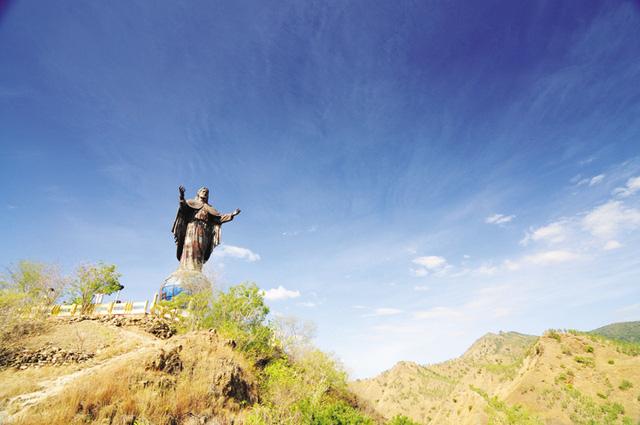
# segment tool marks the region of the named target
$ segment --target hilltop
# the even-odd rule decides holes
[[[640,416],[640,345],[608,338],[598,335],[573,331],[564,332],[550,331],[539,337],[511,332],[486,335],[479,339],[460,357],[440,364],[428,365],[400,362],[391,369],[371,379],[358,380],[350,384],[351,389],[375,408],[382,416],[389,417],[401,413],[422,424],[636,424]]]
[[[171,324],[152,316],[140,317],[83,317],[51,320],[39,331],[33,332],[11,345],[2,345],[4,363],[0,367],[0,423],[43,425],[83,423],[144,424],[239,424],[312,423],[303,417],[309,413],[322,421],[313,423],[331,423],[330,417],[340,418],[341,423],[373,423],[382,419],[362,405],[355,396],[347,391],[345,377],[329,357],[314,349],[293,359],[282,353],[267,366],[257,363],[253,357],[238,347],[238,341],[221,336],[216,330],[199,330],[176,334]],[[306,398],[310,395],[323,401],[321,407],[316,407]],[[271,403],[278,403],[280,411]]]
[[[635,321],[631,322],[623,322],[610,324],[591,331],[591,333],[614,339],[622,340],[624,341],[640,343],[640,321]]]
[[[189,293],[185,292],[154,305],[152,311],[135,313],[132,308],[103,310],[96,304],[51,305],[54,297],[42,297],[50,291],[43,285],[20,285],[26,280],[33,282],[32,274],[23,273],[20,278],[0,285],[0,383],[0,424],[63,425],[87,423],[141,425],[203,425],[250,424],[254,425],[307,424],[380,424],[384,420],[348,390],[346,373],[338,360],[314,347],[304,325],[291,318],[268,319],[269,310],[257,285],[246,283],[215,291],[209,286]]]

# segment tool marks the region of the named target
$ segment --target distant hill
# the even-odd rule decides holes
[[[591,331],[591,333],[610,338],[631,342],[640,343],[640,321],[635,321],[631,322],[624,322],[616,323],[604,326]]]
[[[586,424],[638,424],[640,417],[640,344],[622,342],[585,333],[548,331],[542,338],[511,332],[495,334],[489,333],[479,339],[460,357],[440,364],[430,365],[402,362],[374,378],[354,381],[350,384],[353,391],[372,405],[382,416],[389,417],[402,413],[420,424],[476,425],[481,424]]]

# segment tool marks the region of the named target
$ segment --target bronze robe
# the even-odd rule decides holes
[[[177,247],[177,258],[180,262],[180,269],[201,271],[204,264],[209,258],[214,248],[220,243],[221,225],[233,219],[233,214],[222,214],[210,205],[195,198],[188,200],[181,200],[172,230]]]

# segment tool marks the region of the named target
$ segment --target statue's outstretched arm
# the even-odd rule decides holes
[[[185,198],[184,193],[185,195],[185,189],[183,185],[179,186],[179,201],[181,205],[185,203]]]
[[[225,223],[233,220],[233,218],[239,214],[240,214],[241,210],[240,209],[236,209],[231,213],[225,214],[221,214],[219,220],[220,223]]]

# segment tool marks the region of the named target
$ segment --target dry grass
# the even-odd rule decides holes
[[[71,350],[95,352],[101,349],[115,344],[121,341],[119,329],[109,327],[99,322],[92,320],[88,320],[75,323],[69,323],[61,319],[59,319],[48,327],[46,332],[23,341],[22,345],[28,348],[38,348],[50,343],[61,348]]]
[[[79,364],[72,364],[63,366],[45,366],[38,368],[31,368],[26,370],[18,371],[14,369],[8,369],[0,371],[0,382],[3,382],[0,386],[0,408],[4,408],[9,399],[18,395],[36,391],[42,387],[39,383],[46,381],[65,375],[72,373],[86,366]]]
[[[69,390],[32,408],[14,423],[21,424],[45,425],[92,423],[119,423],[126,420],[132,420],[134,416],[143,423],[164,424],[181,423],[191,416],[206,417],[234,417],[242,406],[229,400],[216,399],[212,391],[212,373],[222,359],[231,359],[252,375],[249,367],[240,356],[208,335],[202,333],[195,335],[187,335],[168,342],[172,347],[180,343],[183,348],[180,354],[184,369],[176,375],[148,370],[144,366],[159,353],[157,349],[146,350],[133,360],[114,364],[94,375],[83,378],[69,385]]]
[[[135,349],[140,345],[140,341],[133,338],[122,338],[122,330],[109,327],[95,321],[87,321],[76,323],[66,323],[61,321],[57,323],[50,323],[40,328],[39,332],[28,336],[10,345],[17,347],[36,349],[48,344],[70,350],[79,350],[97,354],[94,358],[84,363],[59,366],[51,366],[31,367],[25,370],[5,369],[0,371],[0,409],[5,409],[10,398],[40,390],[43,384],[51,380],[97,364],[108,359]]]

